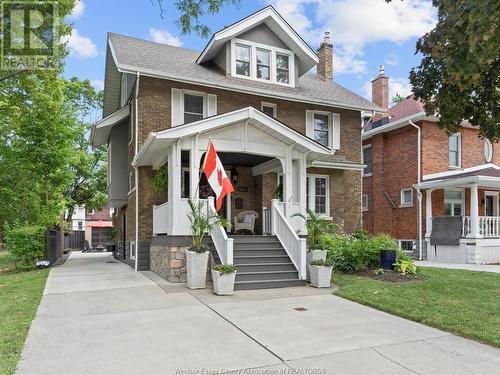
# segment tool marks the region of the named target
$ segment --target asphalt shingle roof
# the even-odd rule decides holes
[[[326,105],[346,107],[354,109],[382,111],[380,107],[356,94],[333,81],[325,81],[315,75],[308,73],[299,78],[298,84],[295,88],[259,82],[227,76],[216,65],[198,65],[195,61],[201,52],[188,49],[161,44],[109,32],[109,39],[115,56],[117,67],[125,70],[138,71],[142,73],[155,75],[169,79],[183,79],[203,85],[215,85],[222,88],[245,91],[250,90],[265,96],[274,96],[287,99],[320,102]]]

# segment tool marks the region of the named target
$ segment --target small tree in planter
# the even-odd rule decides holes
[[[310,276],[311,286],[319,288],[329,288],[330,286],[333,267],[334,265],[332,261],[318,260],[314,260],[309,264],[310,272]]]
[[[215,224],[227,228],[231,227],[229,221],[215,214],[211,214],[204,210],[202,201],[196,204],[189,200],[190,213],[188,216],[191,223],[192,245],[186,252],[187,284],[188,288],[193,289],[200,289],[205,288],[206,276],[209,252],[209,248],[203,244],[203,240],[206,234],[211,231]]]
[[[234,294],[234,286],[236,273],[236,269],[234,265],[226,264],[221,264],[219,265],[214,265],[211,271],[213,283],[214,293],[218,295],[230,295]]]
[[[104,234],[106,241],[106,251],[110,252],[115,251],[116,242],[117,232],[114,228],[107,228],[104,233]]]
[[[319,260],[326,261],[327,251],[328,251],[324,246],[323,240],[325,235],[336,231],[337,227],[334,223],[328,220],[322,219],[320,215],[315,213],[311,210],[307,210],[308,216],[306,217],[301,214],[292,215],[300,217],[307,221],[308,249],[306,256],[306,263],[309,265],[312,261]],[[307,269],[307,277],[309,280],[309,266]]]

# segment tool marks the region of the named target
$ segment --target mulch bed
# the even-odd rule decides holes
[[[384,270],[385,274],[375,274],[375,270],[366,270],[360,271],[355,273],[355,275],[369,278],[381,281],[397,283],[404,282],[412,282],[417,281],[422,279],[417,275],[403,275],[395,271],[391,270]]]

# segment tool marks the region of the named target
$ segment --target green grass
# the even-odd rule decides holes
[[[0,374],[5,375],[9,375],[14,373],[29,328],[32,321],[35,316],[37,308],[40,302],[49,270],[47,269],[41,270],[25,268],[16,269],[11,255],[7,253],[0,253]]]
[[[476,340],[493,346],[500,347],[500,274],[459,270],[451,270],[435,268],[420,268],[419,274],[422,280],[414,282],[394,283],[384,282],[354,275],[340,274],[335,274],[332,279],[340,287],[337,295],[356,302],[462,336]]]

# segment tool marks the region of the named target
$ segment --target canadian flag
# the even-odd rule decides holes
[[[210,139],[205,157],[203,169],[209,183],[216,196],[216,211],[219,211],[222,205],[223,198],[228,194],[234,191],[234,189],[231,183],[217,154],[214,145]]]

